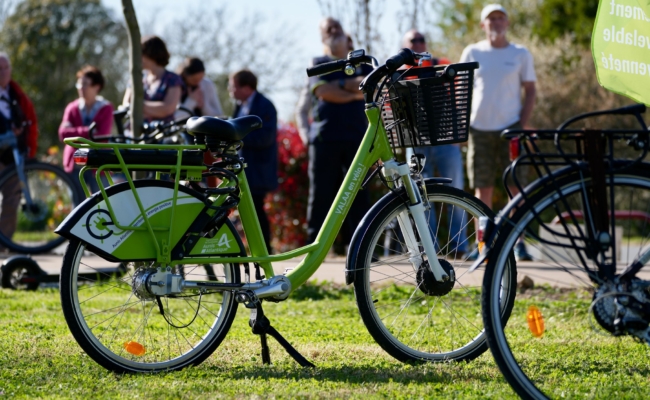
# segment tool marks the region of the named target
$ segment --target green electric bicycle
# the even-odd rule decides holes
[[[379,175],[388,191],[368,212],[359,225],[350,244],[345,273],[347,284],[353,283],[360,314],[372,337],[391,355],[404,362],[428,362],[473,359],[487,350],[480,310],[482,270],[468,275],[469,262],[458,252],[460,237],[449,230],[452,213],[461,213],[469,239],[473,240],[476,219],[493,214],[483,203],[466,193],[448,186],[450,179],[422,179],[420,172],[424,159],[416,155],[407,162],[396,161],[395,148],[456,143],[467,140],[474,63],[412,69],[423,55],[405,49],[381,65],[362,50],[351,51],[347,58],[308,69],[310,77],[342,70],[349,74],[362,63],[376,67],[361,83],[369,125],[361,145],[315,242],[282,254],[268,255],[245,175],[246,163],[238,154],[242,138],[262,125],[255,115],[226,121],[210,117],[190,118],[186,130],[195,137],[195,145],[98,144],[81,138],[66,139],[66,143],[77,148],[76,162],[91,169],[123,172],[128,181],[102,188],[86,198],[55,231],[70,240],[61,271],[60,291],[65,318],[75,339],[89,356],[109,370],[124,372],[150,372],[179,369],[202,362],[216,350],[228,332],[240,303],[250,310],[252,332],[261,336],[263,362],[270,362],[266,335],[272,335],[302,366],[312,366],[271,325],[262,308],[263,301],[281,302],[311,277],[324,260],[358,191],[372,178]],[[297,267],[283,274],[275,274],[272,263],[302,257]],[[127,275],[106,279],[104,271],[113,264],[126,264]],[[246,245],[228,216],[235,210],[240,214]],[[130,173],[138,170],[155,171],[155,179],[131,180]],[[206,176],[218,176],[221,184],[208,189],[197,184]],[[514,264],[503,277],[505,287],[513,287],[516,281]],[[504,320],[509,316],[512,300],[506,292],[501,305]],[[217,160],[211,165],[204,165],[203,154],[208,150]],[[206,275],[204,265],[210,265],[213,273]],[[90,279],[94,270],[98,279]]]

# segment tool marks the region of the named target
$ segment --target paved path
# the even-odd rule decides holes
[[[543,262],[520,262],[517,264],[519,282],[525,276],[531,277],[536,285],[546,283],[556,287],[582,286],[587,284],[580,272],[576,268],[576,278],[571,282],[569,274]],[[322,280],[340,283],[345,283],[345,257],[328,257],[312,277],[312,280]],[[32,257],[47,274],[57,275],[61,269],[64,247],[56,252],[60,254],[37,255]],[[295,268],[302,259],[301,257],[291,260],[273,263],[276,274],[283,274],[285,270]],[[469,275],[464,277],[464,284],[474,286],[481,285],[483,274],[480,269]],[[95,267],[113,268],[114,264],[109,263],[98,257],[84,259]],[[466,274],[466,269],[470,266],[469,262],[457,268],[456,275]],[[650,280],[650,271],[642,271],[638,277]],[[395,268],[411,269],[410,265],[406,263]],[[9,255],[0,255],[0,260],[4,261]]]
[[[341,283],[345,282],[345,257],[331,257],[326,259],[311,279],[332,281],[337,283]],[[49,274],[59,274],[62,265],[63,251],[60,251],[61,254],[36,255],[32,257],[38,264],[41,268]],[[275,274],[282,274],[285,270],[295,268],[303,257],[297,259],[273,263]],[[86,259],[83,261],[93,263],[93,266],[111,268],[112,264],[105,261],[98,257],[94,259]],[[13,255],[2,254],[0,257],[0,262],[4,262],[4,260]]]

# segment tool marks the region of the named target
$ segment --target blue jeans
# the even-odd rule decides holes
[[[426,161],[422,173],[425,178],[434,177],[434,173],[438,171],[438,176],[452,179],[451,187],[463,190],[464,186],[464,173],[463,164],[460,146],[454,145],[444,145],[416,148],[413,152],[425,155]],[[468,222],[467,215],[465,211],[450,205],[448,207],[450,240],[449,241],[450,248],[444,249],[447,252],[453,253],[455,251],[467,252],[468,248],[466,230],[466,226]],[[432,207],[429,217],[429,223],[433,233],[437,232],[437,219],[435,210]],[[452,246],[452,243],[456,243],[455,250]]]

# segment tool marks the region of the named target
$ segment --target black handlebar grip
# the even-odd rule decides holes
[[[614,110],[613,114],[623,114],[621,115],[630,114],[637,114],[644,113],[646,110],[646,106],[643,104],[635,104],[627,106]]]
[[[417,64],[412,50],[405,48],[403,48],[399,53],[391,57],[387,60],[385,64],[390,70],[394,70],[398,69],[401,65],[412,65],[416,66]]]
[[[328,74],[333,72],[342,71],[345,67],[347,63],[347,60],[336,60],[338,61],[333,61],[321,64],[306,69],[308,77],[318,76]]]

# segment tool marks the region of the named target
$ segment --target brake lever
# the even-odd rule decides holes
[[[94,136],[94,135],[96,128],[96,123],[94,120],[88,127],[88,129],[89,139],[94,142],[95,141]]]

